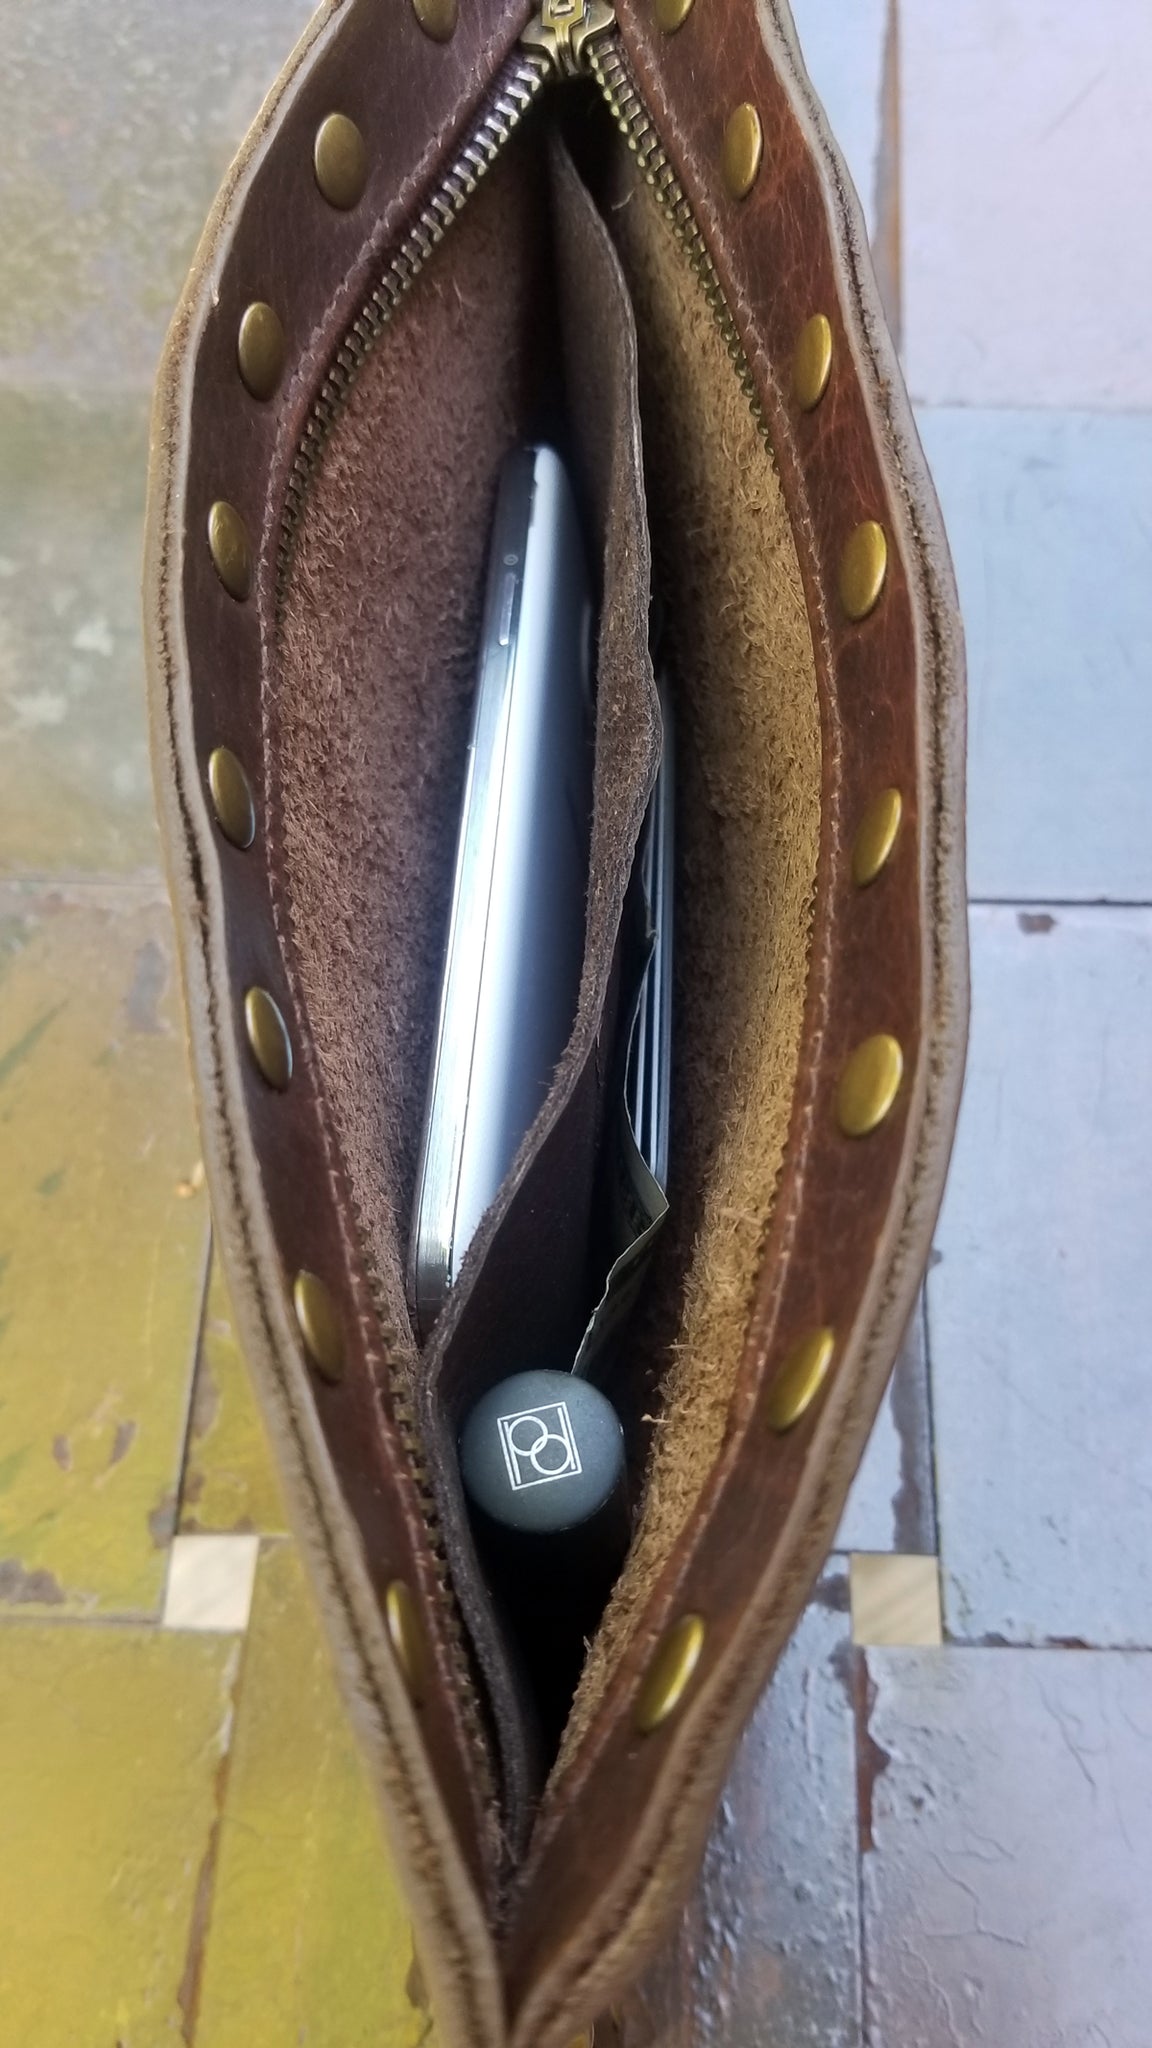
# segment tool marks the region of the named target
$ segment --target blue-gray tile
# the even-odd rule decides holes
[[[969,886],[974,898],[1152,901],[1152,833],[1148,828],[1148,765],[1152,755],[1152,416],[932,409],[919,413],[920,433],[938,486],[957,570],[969,655]]]
[[[898,0],[901,84],[902,217],[905,261],[906,362],[914,398],[942,404],[1146,407],[1152,400],[1152,352],[1148,346],[1152,271],[1147,261],[1147,198],[1152,179],[1152,13],[1145,0],[1094,0],[1090,7],[1049,0]]]
[[[936,1548],[927,1361],[923,1299],[917,1303],[886,1394],[844,1512],[834,1547],[838,1552],[897,1552],[907,1554],[932,1554]]]
[[[792,0],[792,11],[806,66],[858,193],[870,238],[876,229],[878,169],[882,145],[882,110],[885,49],[888,26],[888,0],[855,0],[847,9],[841,0]]]
[[[0,375],[24,383],[41,380],[86,385],[151,384],[163,334],[211,202],[229,160],[312,10],[307,0],[193,0],[120,0],[113,9],[84,0],[53,0],[53,4],[4,8],[4,173],[0,185]]]
[[[861,2048],[860,1967],[855,1741],[846,1573],[840,1563],[832,1563],[746,1733],[720,1806],[695,1899],[678,1932],[620,2012],[622,2048],[720,2048]]]
[[[1152,1158],[1152,911],[1113,908],[1033,910],[981,907],[972,910],[973,1018],[966,1092],[927,1294],[945,1632],[966,1639],[1143,1646],[1152,1644],[1152,1379],[1148,1369],[1152,1315],[1152,1260],[1149,1256],[1149,1162]]]
[[[866,1654],[873,1693],[861,1777],[870,1790],[871,1848],[863,1857],[867,2048],[1148,2048],[1152,1975],[1152,1656],[1109,1652],[947,1649],[942,1651],[872,1650]]]

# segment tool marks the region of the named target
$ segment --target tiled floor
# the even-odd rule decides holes
[[[1152,687],[1152,384],[1144,213],[1152,168],[1152,14],[1137,0],[1069,12],[1052,0],[801,0],[799,31],[856,179],[954,542],[971,657],[972,1056],[956,1159],[926,1292],[820,1588],[739,1754],[694,1907],[620,2017],[626,2048],[1147,2048],[1152,2036],[1152,1501],[1148,1159],[1152,1152],[1152,840],[1147,829]],[[147,776],[137,590],[149,386],[166,318],[225,160],[308,11],[307,0],[127,0],[111,14],[82,0],[47,0],[6,20],[0,222],[0,1145],[0,2037],[48,2048],[414,2048],[432,2037],[402,1904],[304,1588],[209,1240]]]

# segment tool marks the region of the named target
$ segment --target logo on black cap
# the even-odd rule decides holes
[[[511,1487],[515,1491],[580,1474],[582,1467],[566,1402],[559,1401],[497,1417],[497,1422],[502,1449]]]

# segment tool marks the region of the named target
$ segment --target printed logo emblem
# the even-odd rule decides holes
[[[512,1490],[519,1490],[581,1473],[582,1467],[566,1403],[561,1401],[497,1418],[501,1444]]]

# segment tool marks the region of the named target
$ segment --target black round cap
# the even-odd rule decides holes
[[[538,1370],[517,1374],[499,1383],[480,1399],[467,1418],[460,1441],[461,1475],[470,1500],[498,1525],[527,1533],[550,1535],[574,1529],[596,1517],[623,1484],[626,1448],[620,1423],[609,1400],[587,1381],[564,1372]]]

